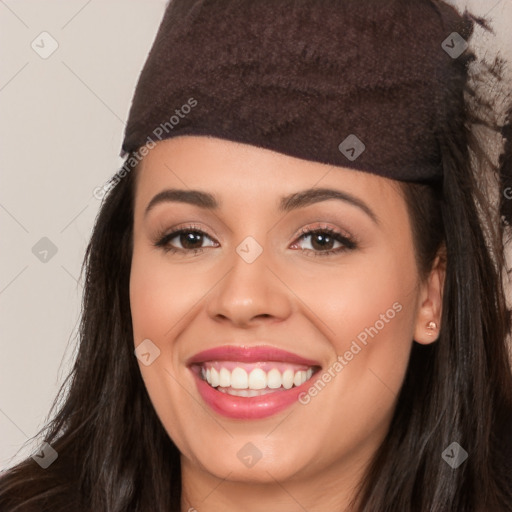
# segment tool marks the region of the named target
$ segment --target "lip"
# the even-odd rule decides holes
[[[200,352],[188,360],[187,365],[193,374],[198,391],[205,403],[215,412],[229,418],[250,420],[261,419],[277,414],[297,402],[299,395],[310,387],[312,379],[321,367],[320,363],[283,350],[268,346],[257,346],[253,347],[239,346],[222,346]],[[261,361],[271,361],[286,362],[307,366],[316,367],[312,377],[301,385],[288,390],[284,390],[253,397],[243,397],[230,395],[219,391],[211,386],[200,377],[200,364],[207,361],[230,361],[251,363]]]
[[[301,357],[296,354],[273,347],[264,345],[247,347],[249,346],[243,346],[225,345],[203,351],[194,355],[187,361],[187,365],[197,364],[209,361],[227,361],[244,362],[248,363],[262,361],[269,361],[286,362],[300,365],[315,366],[321,366],[319,362]]]

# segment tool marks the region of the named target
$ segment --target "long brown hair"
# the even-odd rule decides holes
[[[505,237],[512,222],[512,204],[504,195],[504,188],[512,185],[512,111],[507,109],[504,121],[490,114],[497,99],[480,97],[476,86],[501,77],[501,61],[497,61],[476,73],[459,91],[461,117],[447,120],[439,129],[439,143],[443,159],[444,179],[437,184],[405,183],[400,184],[411,216],[418,269],[426,277],[440,248],[446,252],[446,268],[441,329],[438,341],[428,347],[413,343],[409,364],[388,435],[376,454],[359,490],[360,512],[475,512],[512,510],[512,372],[507,340],[512,325],[505,298]],[[56,415],[40,434],[60,455],[46,471],[29,458],[3,474],[0,480],[0,511],[5,512],[29,511],[144,512],[151,510],[180,511],[181,479],[179,451],[161,424],[151,404],[135,359],[128,289],[133,241],[133,209],[137,169],[130,154],[125,165],[126,176],[113,185],[101,206],[83,264],[85,280],[80,329],[80,347],[74,366],[55,403]],[[496,164],[478,135],[478,127],[484,127],[505,140],[505,151]],[[448,466],[440,455],[454,441],[467,450],[469,457],[457,470]],[[492,187],[500,196],[498,206],[489,198]]]

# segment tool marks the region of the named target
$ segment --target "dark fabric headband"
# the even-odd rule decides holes
[[[168,138],[184,135],[208,135],[258,146],[307,160],[367,171],[398,180],[430,182],[440,179],[443,173],[439,141],[447,124],[461,117],[463,106],[462,90],[467,79],[467,65],[474,58],[466,43],[473,30],[473,20],[440,1],[426,0],[173,0],[168,6],[136,88],[123,143],[123,155]]]

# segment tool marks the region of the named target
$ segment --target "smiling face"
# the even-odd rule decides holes
[[[424,283],[419,280],[408,213],[397,183],[373,174],[306,161],[264,149],[214,138],[186,136],[162,141],[146,156],[137,172],[134,220],[134,246],[130,280],[130,298],[135,345],[159,349],[161,354],[148,365],[139,363],[149,395],[162,424],[181,452],[184,475],[252,482],[312,482],[320,478],[334,485],[341,477],[352,483],[387,433],[414,339],[423,344],[434,340],[425,327],[431,319],[439,323],[440,286],[436,274]],[[219,383],[227,388],[242,397],[219,391]],[[322,193],[302,194],[311,189],[324,189]],[[242,391],[249,384],[255,392]],[[220,352],[201,354],[220,347]]]

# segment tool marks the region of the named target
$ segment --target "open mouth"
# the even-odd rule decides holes
[[[245,397],[254,397],[288,390],[302,385],[309,380],[320,370],[320,366],[310,366],[274,361],[267,361],[248,363],[229,361],[208,361],[199,364],[195,364],[191,367],[197,375],[211,387],[222,393],[234,396]]]
[[[198,392],[204,402],[215,412],[231,419],[244,420],[258,420],[274,415],[297,403],[299,395],[305,392],[310,385],[310,382],[321,369],[320,362],[273,346],[264,344],[255,346],[233,345],[224,345],[208,349],[196,354],[187,360],[187,366],[194,376]]]

